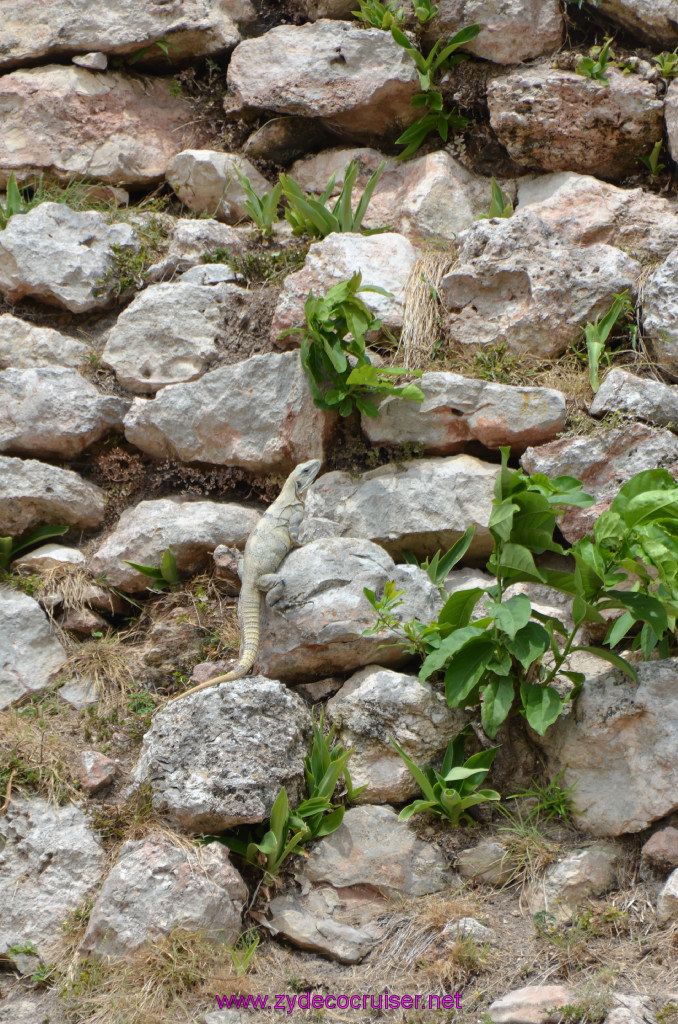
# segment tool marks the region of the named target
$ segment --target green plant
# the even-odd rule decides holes
[[[452,569],[463,557],[471,544],[475,531],[475,526],[470,526],[459,539],[443,556],[439,549],[432,557],[420,562],[413,553],[408,551],[404,552],[404,558],[407,563],[417,565],[425,571],[431,580],[437,587],[441,595],[446,599],[447,595],[444,585],[445,580]]]
[[[594,46],[589,49],[589,56],[580,56],[575,67],[576,72],[585,77],[599,81],[602,85],[609,86],[609,80],[605,74],[609,65],[614,58],[614,54],[611,50],[612,38],[606,37],[602,46]]]
[[[458,825],[461,819],[473,823],[473,819],[467,812],[470,807],[487,802],[500,800],[500,794],[493,790],[478,790],[488,773],[499,747],[494,747],[475,754],[464,760],[466,735],[469,727],[463,730],[449,743],[439,772],[430,766],[419,768],[392,737],[390,741],[421,788],[424,798],[415,800],[400,811],[399,820],[408,820],[412,815],[424,812],[447,818],[452,825]]]
[[[134,569],[150,579],[154,580],[154,586],[148,588],[155,593],[163,590],[169,586],[175,585],[179,583],[179,575],[175,556],[171,549],[167,548],[162,556],[160,567],[155,567],[138,564],[128,560],[123,560]]]
[[[666,78],[678,77],[678,47],[675,51],[669,52],[665,51],[654,57],[653,59],[657,66],[660,74]]]
[[[365,24],[384,30],[388,30],[395,25],[402,24],[404,17],[404,11],[402,7],[398,8],[395,2],[383,3],[378,0],[359,0],[360,10],[350,12]]]
[[[423,26],[427,24],[438,14],[439,6],[432,6],[431,0],[414,0],[414,12],[420,25]]]
[[[502,191],[496,180],[492,177],[491,196],[491,200],[489,210],[487,214],[481,214],[478,219],[507,218],[513,216],[513,205],[511,201]]]
[[[366,785],[354,788],[347,764],[353,750],[345,751],[341,744],[331,744],[334,737],[335,727],[331,728],[326,737],[324,727],[324,709],[321,709],[318,723],[314,719],[312,725],[313,738],[309,754],[304,758],[305,775],[308,796],[312,798],[332,795],[339,779],[343,773],[346,790],[346,799],[350,804],[365,790]],[[340,824],[343,819],[343,808],[341,808],[342,813],[338,820]]]
[[[573,804],[571,795],[576,787],[575,782],[565,790],[559,785],[566,769],[562,769],[553,779],[544,786],[540,786],[531,779],[533,788],[519,790],[506,799],[533,800],[534,804],[522,819],[526,824],[535,821],[549,821],[556,817],[568,823],[572,822]]]
[[[424,56],[402,31],[396,27],[392,27],[391,32],[394,39],[410,56],[416,65],[420,80],[420,87],[423,92],[428,92],[433,84],[435,73],[443,69],[447,69],[466,59],[464,55],[454,53],[458,48],[477,37],[480,30],[480,25],[474,24],[462,29],[453,36],[441,50],[442,40],[436,41],[426,57]]]
[[[45,526],[35,529],[28,534],[16,545],[12,537],[0,537],[0,569],[6,570],[14,559],[22,552],[49,538],[61,536],[68,532],[68,526]]]
[[[594,323],[588,322],[584,328],[589,368],[589,376],[591,387],[595,394],[599,388],[599,368],[601,359],[605,352],[605,347],[607,340],[620,318],[633,310],[633,304],[629,297],[628,292],[625,291],[616,295],[611,307],[605,315],[597,318]]]
[[[26,212],[21,194],[19,190],[14,173],[13,171],[9,177],[6,189],[6,204],[4,209],[0,203],[0,230],[3,230],[11,217],[18,213]]]
[[[253,957],[258,947],[260,940],[259,932],[255,929],[250,929],[240,935],[236,943],[231,949],[231,959],[237,977],[241,977],[246,974],[248,970]]]
[[[283,184],[279,181],[270,193],[265,193],[260,198],[254,190],[247,176],[243,174],[236,168],[236,174],[240,183],[248,198],[243,205],[253,221],[265,236],[271,236],[273,232],[273,225],[277,220],[277,207],[281,197],[283,189]]]
[[[384,611],[371,591],[363,591],[377,612],[375,631],[387,626],[424,658],[420,673],[422,683],[437,671],[443,671],[448,706],[480,707],[481,723],[487,735],[492,738],[509,715],[521,714],[541,736],[563,711],[563,699],[552,684],[558,674],[573,683],[567,701],[576,698],[585,676],[564,667],[573,651],[585,651],[596,655],[636,679],[635,669],[610,648],[575,644],[575,636],[585,622],[604,623],[603,612],[616,608],[627,614],[611,626],[605,641],[611,648],[637,623],[643,623],[639,642],[645,656],[658,644],[664,650],[678,610],[678,542],[669,535],[673,527],[678,539],[678,486],[667,471],[649,471],[660,476],[639,475],[622,488],[614,506],[596,522],[595,540],[585,537],[568,549],[575,568],[569,572],[536,566],[535,557],[549,551],[563,556],[564,550],[554,538],[557,512],[566,507],[589,507],[594,500],[582,492],[580,482],[566,475],[552,480],[542,474],[527,475],[507,468],[508,449],[502,449],[502,467],[497,477],[489,528],[494,547],[487,568],[497,582],[488,588],[477,587],[452,593],[434,623],[411,622],[401,625],[392,612],[399,595],[393,586],[389,593],[390,606]],[[545,583],[571,598],[571,626],[534,609],[525,594],[505,598],[507,588],[518,582]],[[627,579],[629,570],[638,574],[645,592],[616,590],[615,585]],[[642,547],[651,519],[653,528],[651,552]],[[473,611],[482,598],[484,616],[471,622]],[[656,586],[646,565],[651,557],[658,576]],[[640,522],[643,528],[632,537],[632,526]]]
[[[443,98],[440,92],[434,90],[428,92],[416,94],[410,103],[414,106],[427,106],[429,112],[418,119],[411,125],[395,140],[396,144],[405,145],[406,149],[395,158],[404,161],[416,153],[431,132],[437,131],[441,139],[446,142],[450,134],[468,127],[470,121],[459,114],[456,108],[450,111],[444,109]]]
[[[280,174],[281,189],[288,203],[285,215],[295,235],[304,234],[322,238],[333,232],[362,232],[368,235],[379,233],[389,228],[363,229],[361,226],[374,190],[385,168],[384,160],[371,176],[366,186],[354,212],[352,204],[352,194],[359,168],[358,161],[352,160],[346,168],[341,191],[330,211],[327,206],[334,188],[335,174],[330,178],[321,196],[317,199],[304,193],[298,183],[288,175]]]
[[[649,154],[642,155],[638,158],[640,162],[644,164],[650,172],[653,177],[657,177],[665,170],[666,165],[660,162],[660,156],[663,144],[662,140],[658,140],[654,145]]]
[[[145,58],[154,48],[158,49],[169,63],[171,63],[170,50],[176,48],[174,44],[168,40],[161,38],[146,46],[141,48],[133,53],[129,58],[123,58],[123,62],[132,65]]]
[[[203,254],[203,264],[226,263],[249,283],[264,283],[277,280],[301,268],[305,261],[309,246],[308,241],[299,241],[278,251],[247,252],[242,255],[232,254],[226,248],[218,247]]]
[[[359,292],[370,291],[385,295],[390,294],[376,286],[362,285],[361,273],[356,273],[350,280],[341,282],[329,289],[324,298],[309,294],[304,307],[306,325],[285,331],[283,335],[302,332],[300,357],[315,405],[323,409],[338,409],[341,416],[348,416],[356,406],[363,414],[373,417],[378,416],[378,409],[371,396],[387,394],[417,401],[423,401],[423,392],[414,385],[395,386],[390,378],[407,372],[398,367],[378,368],[372,364],[366,349],[365,337],[368,332],[380,330],[381,322],[358,296]],[[349,357],[353,357],[355,365],[349,364]]]

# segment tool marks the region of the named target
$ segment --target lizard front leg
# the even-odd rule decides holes
[[[287,605],[284,598],[284,592],[285,582],[283,577],[277,573],[269,573],[261,576],[257,583],[259,590],[265,593],[265,602],[268,607],[281,613]]]

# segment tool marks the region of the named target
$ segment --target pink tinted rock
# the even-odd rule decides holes
[[[118,767],[115,761],[94,750],[84,750],[81,754],[81,762],[78,774],[78,779],[82,790],[91,795],[99,791],[112,782],[117,772]]]
[[[573,992],[562,985],[531,985],[508,993],[492,1003],[489,1007],[488,1014],[493,1024],[543,1024],[550,1019],[553,1008],[567,1005],[573,1001]]]
[[[657,871],[667,873],[678,867],[678,828],[668,827],[654,833],[642,847],[641,856],[643,862]]]

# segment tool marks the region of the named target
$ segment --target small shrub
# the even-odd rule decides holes
[[[154,586],[147,588],[153,592],[159,592],[170,586],[175,585],[179,583],[179,575],[175,556],[171,548],[167,548],[163,554],[160,566],[156,568],[151,566],[142,565],[128,560],[122,560],[134,569],[154,581]]]
[[[439,12],[439,7],[431,4],[431,0],[414,0],[414,13],[420,25],[424,26],[434,19]]]
[[[335,174],[330,178],[321,196],[317,199],[304,193],[296,181],[288,175],[280,174],[282,190],[288,204],[285,215],[295,235],[306,234],[322,238],[333,232],[361,232],[367,235],[379,233],[389,228],[363,229],[362,223],[373,193],[385,166],[383,161],[371,176],[354,212],[352,204],[352,195],[359,167],[358,161],[350,162],[345,172],[342,189],[331,210],[327,208],[335,183]]]
[[[365,24],[383,30],[389,30],[394,26],[402,25],[404,18],[404,11],[402,7],[397,7],[396,2],[383,3],[378,0],[359,0],[360,9],[351,12],[354,16]]]
[[[589,368],[589,377],[592,390],[597,393],[599,387],[599,368],[601,359],[605,352],[605,345],[611,333],[622,316],[632,312],[634,308],[627,291],[625,291],[616,295],[611,307],[605,315],[597,318],[594,323],[588,322],[584,329]]]
[[[664,51],[652,59],[657,65],[660,74],[664,77],[668,79],[678,76],[678,48],[671,52]]]
[[[14,172],[12,172],[9,177],[6,189],[6,204],[4,209],[0,203],[0,231],[5,228],[10,218],[16,214],[26,212],[23,200],[17,184]]]
[[[266,193],[260,197],[253,189],[248,177],[236,169],[237,177],[248,198],[243,205],[253,221],[265,236],[271,236],[273,232],[273,225],[277,220],[277,207],[281,197],[283,188],[282,183],[278,183],[270,193]]]
[[[666,165],[660,162],[660,156],[663,144],[662,140],[657,140],[649,154],[642,155],[638,158],[640,162],[644,164],[650,172],[653,177],[657,177],[666,169]]]
[[[491,200],[489,210],[487,214],[481,214],[478,219],[509,218],[513,215],[513,205],[511,201],[502,191],[496,180],[492,177],[491,196]]]
[[[423,401],[423,392],[414,385],[395,386],[391,378],[406,373],[401,367],[377,368],[370,361],[365,339],[366,333],[379,330],[381,322],[358,296],[359,292],[370,291],[388,295],[384,290],[376,286],[362,285],[361,273],[357,273],[350,279],[332,287],[323,298],[309,294],[304,307],[306,325],[285,331],[282,335],[302,333],[300,357],[315,405],[323,409],[337,409],[342,416],[348,416],[356,406],[363,414],[373,417],[378,416],[378,409],[372,400],[373,396],[387,394],[417,401]],[[355,365],[351,366],[348,357],[353,357]],[[414,376],[421,376],[421,371],[415,371]]]
[[[606,76],[606,72],[614,58],[614,54],[611,50],[612,38],[607,36],[602,46],[590,47],[589,56],[580,56],[575,67],[576,72],[585,77],[598,81],[605,86],[609,85],[609,80]]]

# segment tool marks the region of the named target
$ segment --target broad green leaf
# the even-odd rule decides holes
[[[549,647],[549,635],[541,624],[534,622],[528,622],[524,627],[520,629],[510,641],[506,643],[506,648],[526,671],[532,663],[542,656]]]
[[[525,594],[518,594],[500,603],[488,606],[488,613],[494,620],[499,629],[512,639],[529,621],[531,616],[531,601]]]
[[[544,687],[527,684],[520,688],[526,717],[529,724],[538,734],[543,736],[550,725],[554,723],[563,710],[562,700],[557,692],[550,686]]]
[[[440,562],[440,569],[444,579],[451,570],[463,557],[466,553],[474,537],[476,527],[475,524],[467,529],[442,558]]]
[[[163,554],[160,567],[162,577],[169,585],[176,585],[179,581],[179,575],[175,556],[171,548],[167,548]]]
[[[408,768],[413,777],[420,787],[425,796],[430,800],[435,801],[435,795],[431,784],[426,776],[421,770],[392,737],[389,737],[391,743],[398,753]]]
[[[135,563],[128,560],[122,560],[127,564],[131,566],[131,567],[145,576],[157,580],[162,580],[163,578],[161,569],[149,566],[146,566]]]
[[[445,689],[448,706],[454,707],[463,703],[483,676],[494,654],[494,646],[491,640],[483,638],[478,638],[469,642],[450,658],[445,671]]]
[[[465,590],[459,590],[450,595],[438,616],[438,624],[449,624],[455,629],[468,625],[476,605],[485,592],[482,588],[476,588]]]
[[[623,591],[608,591],[603,594],[604,602],[600,606],[604,608],[621,607],[632,613],[635,617],[649,623],[657,636],[661,636],[664,631],[668,629],[668,622],[665,608],[660,600],[650,595]]]
[[[440,647],[427,656],[423,663],[419,673],[420,682],[425,682],[431,674],[441,668],[451,656],[461,649],[464,645],[481,636],[481,630],[475,626],[469,625],[455,631],[443,640]]]
[[[483,691],[481,709],[481,721],[484,731],[490,738],[494,738],[499,728],[510,712],[514,698],[514,683],[512,679],[504,677],[490,682]]]
[[[494,553],[487,567],[492,567],[490,571],[495,571],[496,575],[512,582],[526,581],[531,582],[544,582],[543,576],[536,566],[531,552],[524,547],[511,543],[506,543],[501,550],[501,556],[498,564]]]
[[[605,648],[584,645],[572,648],[572,651],[583,651],[594,655],[606,661],[623,672],[633,680],[637,681],[637,673],[632,665],[619,655]]]

